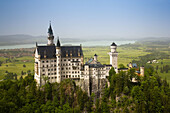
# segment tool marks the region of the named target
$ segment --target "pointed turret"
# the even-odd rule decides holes
[[[54,45],[53,40],[54,40],[53,31],[51,25],[51,21],[48,29],[48,44],[46,45],[51,45],[49,46]]]
[[[36,47],[38,47],[37,41],[36,43]]]
[[[58,47],[62,46],[60,44],[59,37],[58,35],[57,39],[57,43],[56,46]]]
[[[48,34],[49,38],[51,36],[53,36],[53,31],[51,25],[51,21],[48,29]]]
[[[95,54],[94,57],[94,61],[97,61],[97,54]]]

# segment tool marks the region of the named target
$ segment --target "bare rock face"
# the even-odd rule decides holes
[[[80,83],[79,84],[82,89],[87,92],[89,96],[93,94],[95,94],[96,99],[97,98],[100,98],[102,94],[102,92],[106,85],[107,85],[108,81],[107,79],[99,79],[99,78],[95,76],[93,77],[89,77],[89,79],[80,80]]]

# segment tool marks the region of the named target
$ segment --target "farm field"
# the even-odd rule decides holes
[[[9,72],[16,73],[18,76],[19,79],[21,75],[21,71],[26,72],[25,76],[27,75],[27,71],[30,70],[31,70],[32,73],[34,69],[34,61],[33,56],[24,56],[22,57],[10,59],[12,60],[10,62],[6,62],[9,58],[0,57],[0,61],[2,61],[3,62],[1,66],[0,67],[0,80],[3,79],[6,74],[7,74],[6,71]],[[144,56],[152,53],[149,51],[145,51],[148,49],[147,47],[143,45],[138,46],[137,44],[129,44],[131,45],[126,45],[118,46],[117,50],[118,52],[118,65],[121,64],[122,64],[127,67],[127,64],[133,60],[140,60],[139,56]],[[83,48],[84,60],[84,64],[89,58],[93,58],[94,54],[97,54],[98,56],[98,61],[102,63],[103,64],[107,64],[111,63],[108,61],[110,61],[108,53],[110,52],[110,47],[85,47]],[[161,60],[157,60],[160,62],[156,64],[151,64],[155,69],[158,64],[159,66],[159,67],[163,66],[164,65],[169,65],[170,63],[170,59],[165,59]],[[170,84],[170,71],[167,73],[160,73],[160,70],[161,69],[159,68],[157,72],[163,79],[166,78]],[[169,54],[169,51],[165,50],[161,47],[161,49],[160,50],[165,53]],[[25,65],[26,67],[22,66]],[[163,62],[163,64],[160,63]],[[11,55],[12,57],[12,54]]]
[[[10,72],[15,73],[18,75],[18,79],[21,75],[21,71],[26,72],[29,70],[31,70],[32,73],[34,68],[33,66],[34,64],[33,57],[29,56],[24,56],[26,57],[17,58],[15,59],[16,61],[5,63],[3,63],[0,67],[0,79],[3,79],[6,74],[7,74],[6,71]],[[6,60],[1,57],[1,59],[4,59],[1,61],[5,61]],[[25,67],[22,66],[25,65]]]
[[[31,70],[32,73],[33,71],[34,67],[34,60],[32,56],[23,56],[25,57],[14,58],[12,61],[12,62],[3,63],[1,67],[0,65],[0,79],[4,79],[2,78],[7,74],[6,71],[16,73],[18,75],[18,79],[20,77],[21,73],[21,71],[26,72],[29,70]],[[117,50],[119,54],[118,57],[118,65],[120,64],[124,64],[125,66],[134,59],[138,59],[138,56],[149,54],[149,52],[143,52],[143,50],[139,50],[131,48],[123,47],[119,46]],[[85,62],[90,58],[92,57],[93,59],[94,54],[97,54],[98,56],[98,60],[103,64],[107,64],[111,63],[108,61],[110,60],[109,57],[108,52],[110,52],[110,47],[85,47],[84,49],[83,47],[84,58],[84,62]],[[0,57],[0,61],[6,61],[7,59],[8,58]],[[26,66],[27,67],[23,67],[24,63]]]
[[[154,66],[155,69],[157,65],[159,67],[157,73],[158,71],[158,75],[162,77],[164,79],[165,79],[165,77],[170,84],[170,71],[167,72],[169,73],[163,72],[162,74],[160,68],[166,65],[169,65],[170,63],[170,59],[165,59],[161,60],[158,60],[158,63],[153,63],[152,66]],[[162,61],[163,64],[161,64]]]

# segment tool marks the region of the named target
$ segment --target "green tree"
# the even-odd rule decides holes
[[[108,79],[110,83],[111,81],[111,77],[115,75],[116,73],[113,67],[112,67],[109,72],[109,76]]]
[[[119,64],[119,68],[123,69],[126,68],[123,64]]]

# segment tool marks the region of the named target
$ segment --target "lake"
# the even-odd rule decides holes
[[[107,40],[103,41],[105,40],[100,40],[96,41],[91,41],[77,42],[72,42],[68,43],[67,41],[67,43],[63,42],[61,42],[61,45],[76,45],[74,46],[78,45],[77,46],[81,44],[82,44],[83,47],[87,47],[100,46],[110,46],[111,45],[113,41],[105,41]],[[24,48],[32,48],[36,46],[35,44],[22,44],[24,45],[21,44],[19,45],[14,45],[0,46],[0,49],[9,49]],[[135,43],[135,41],[114,41],[118,46],[120,45],[132,43],[131,44]],[[45,44],[37,44],[40,45],[47,45]]]

